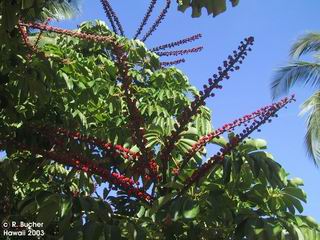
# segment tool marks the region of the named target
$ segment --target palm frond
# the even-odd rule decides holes
[[[311,157],[315,165],[318,166],[320,165],[320,91],[317,91],[316,93],[311,96],[308,100],[304,102],[300,109],[302,109],[300,114],[308,114],[307,125],[307,132],[305,136],[305,143],[307,150],[308,155]]]
[[[299,83],[303,85],[308,85],[312,87],[320,87],[320,63],[315,63],[300,61],[295,61],[287,66],[280,68],[276,73],[271,84],[271,88],[272,96],[274,99],[284,94],[287,94],[292,87],[296,84]]]
[[[290,51],[290,56],[296,58],[298,58],[305,54],[313,52],[316,52],[320,50],[320,33],[309,33],[304,35],[300,38],[298,40],[292,47]]]
[[[43,9],[41,19],[53,18],[57,20],[67,19],[75,17],[79,12],[80,11],[79,6],[79,4],[80,0],[49,0],[48,2],[47,0]]]

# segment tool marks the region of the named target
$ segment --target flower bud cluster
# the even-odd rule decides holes
[[[111,6],[108,0],[100,0],[101,3],[106,14],[106,15],[110,22],[114,31],[116,34],[118,33],[115,24],[115,22],[117,26],[121,35],[124,36],[124,33],[123,28],[119,20],[119,19],[114,11]]]
[[[154,52],[167,49],[167,48],[171,48],[185,44],[189,42],[192,42],[197,40],[202,37],[202,34],[198,34],[194,35],[184,39],[169,43],[159,46],[152,48],[151,51],[155,51]]]
[[[136,33],[134,37],[135,40],[141,33],[146,24],[147,24],[148,20],[149,19],[154,8],[156,3],[157,3],[157,0],[151,0],[150,4],[145,15],[144,16],[144,17],[141,23],[140,24],[139,28],[138,28]]]
[[[200,47],[197,47],[189,49],[180,50],[172,51],[156,52],[155,53],[159,56],[173,56],[184,55],[192,53],[196,53],[201,51],[203,50],[203,46],[198,46]]]
[[[142,39],[143,42],[145,42],[152,34],[158,27],[161,23],[165,17],[171,4],[171,0],[166,0],[166,5],[165,7],[160,14],[154,23],[148,31],[144,36]]]
[[[182,59],[178,59],[173,61],[165,62],[161,62],[160,65],[161,63],[161,67],[168,67],[174,65],[180,64],[185,62],[185,60],[183,57]]]
[[[184,190],[185,190],[202,177],[216,164],[219,164],[223,162],[225,156],[229,154],[233,150],[246,138],[254,131],[259,129],[260,126],[270,121],[272,117],[276,117],[276,113],[282,108],[293,101],[295,101],[294,95],[290,96],[292,97],[287,97],[278,102],[273,104],[266,108],[262,110],[261,114],[258,117],[259,120],[255,120],[250,126],[245,128],[242,133],[238,134],[230,140],[230,141],[225,147],[221,148],[219,152],[211,158],[197,170],[193,173],[191,177],[186,181]]]
[[[152,159],[147,162],[139,162],[135,170],[136,170],[137,173],[142,176],[145,181],[147,182],[151,180],[156,181],[161,179],[159,175],[158,176],[159,166],[157,163],[154,159]]]

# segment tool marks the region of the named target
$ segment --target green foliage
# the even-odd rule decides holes
[[[183,12],[188,8],[191,7],[192,9],[192,17],[200,17],[202,8],[204,8],[207,10],[207,14],[210,15],[212,14],[213,16],[214,17],[226,11],[227,7],[227,0],[177,0],[178,4],[179,4],[178,9]],[[231,3],[233,7],[237,6],[239,2],[239,0],[230,0]]]
[[[46,157],[23,150],[18,144],[3,144],[2,139],[13,139],[17,142],[36,148],[52,150],[46,139],[36,132],[36,126],[62,127],[125,146],[134,151],[140,150],[133,143],[129,129],[128,107],[124,98],[118,64],[111,44],[94,43],[71,37],[62,37],[52,33],[44,33],[39,48],[40,53],[31,53],[23,44],[18,34],[0,40],[0,91],[2,99],[0,113],[0,149],[5,150],[7,155],[0,163],[0,175],[1,217],[9,220],[31,222],[43,222],[46,238],[51,239],[300,239],[320,239],[320,227],[312,218],[300,215],[303,209],[301,202],[306,202],[306,196],[301,187],[304,183],[299,179],[287,179],[288,175],[266,150],[266,141],[259,139],[248,139],[225,158],[224,165],[217,165],[209,175],[205,176],[181,196],[177,193],[183,188],[183,183],[202,162],[206,151],[199,152],[178,176],[168,171],[168,182],[154,189],[155,201],[149,205],[106,182],[100,177],[57,163]],[[113,34],[102,21],[83,23],[76,31],[111,36],[123,45],[128,57],[129,69],[128,74],[133,80],[132,89],[145,123],[145,136],[151,149],[159,160],[157,155],[164,145],[164,140],[171,132],[178,116],[191,101],[191,97],[199,94],[181,71],[175,68],[161,68],[158,56],[138,40],[130,40]],[[175,168],[199,137],[211,131],[211,112],[207,107],[201,107],[200,112],[191,122],[173,151],[169,169]],[[107,169],[117,168],[120,172],[139,180],[139,174],[132,168],[129,160],[118,156],[110,157],[80,142],[68,140],[63,145],[66,150],[76,150]],[[225,146],[228,139],[220,138],[211,142],[216,146]],[[4,33],[8,26],[2,20],[0,30]],[[34,43],[38,33],[34,32],[30,40]],[[13,32],[17,32],[16,21],[11,27]],[[2,2],[1,10],[5,9]],[[151,184],[148,191],[152,191]]]

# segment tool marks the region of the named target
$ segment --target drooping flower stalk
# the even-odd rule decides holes
[[[61,164],[72,167],[78,170],[94,175],[100,176],[104,180],[125,191],[129,196],[133,196],[141,200],[151,203],[153,200],[151,196],[138,187],[139,183],[134,181],[133,179],[120,174],[106,169],[98,165],[92,161],[85,158],[81,155],[69,152],[59,152],[55,149],[52,148],[50,151],[37,148],[37,147],[26,146],[26,145],[16,140],[11,140],[7,139],[1,141],[1,145],[5,143],[8,144],[13,144],[20,150],[26,150],[30,152],[35,155],[39,154],[46,158],[54,161]]]
[[[181,190],[180,194],[186,191],[192,184],[196,183],[199,179],[205,175],[215,166],[222,163],[226,155],[230,154],[232,150],[233,150],[246,138],[253,132],[258,129],[264,124],[271,120],[272,117],[276,117],[276,113],[282,108],[293,101],[295,101],[294,95],[290,96],[292,97],[287,97],[278,102],[273,104],[268,108],[264,110],[259,119],[254,121],[250,126],[245,128],[241,133],[232,138],[229,142],[225,147],[221,148],[219,152],[213,156],[204,164],[193,173],[191,177],[186,180],[184,184],[184,188]]]
[[[86,172],[90,174],[97,175],[101,177],[104,180],[123,190],[130,196],[132,195],[140,199],[148,202],[152,202],[152,197],[141,189],[139,189],[138,184],[132,179],[118,173],[114,172],[110,172],[110,171],[99,166],[91,161],[86,160],[78,156],[72,156],[71,154],[61,155],[60,153],[52,152],[47,152],[42,154],[47,158],[51,159],[59,163],[71,166],[79,170]]]
[[[193,116],[197,115],[201,106],[205,105],[205,101],[209,96],[213,97],[214,95],[212,92],[213,89],[220,89],[223,87],[219,83],[225,79],[229,79],[229,73],[240,69],[238,64],[242,64],[243,61],[247,55],[248,51],[252,51],[251,50],[250,46],[253,45],[254,40],[253,36],[245,39],[245,42],[241,42],[241,44],[238,48],[238,51],[234,51],[233,56],[229,55],[228,60],[224,61],[223,67],[218,67],[218,74],[214,74],[213,77],[208,80],[209,86],[204,85],[204,90],[200,92],[200,96],[196,96],[193,102],[187,107],[183,110],[181,115],[177,117],[177,122],[174,126],[175,129],[171,132],[171,135],[166,138],[164,142],[165,143],[163,149],[160,151],[159,156],[163,165],[162,169],[162,173],[165,177],[167,169],[167,164],[170,158],[170,155],[175,146],[175,143],[181,138],[180,134],[185,130],[187,130],[187,124],[191,121]],[[162,179],[165,181],[165,178]]]
[[[114,37],[110,36],[104,36],[92,34],[88,34],[70,30],[60,28],[51,26],[48,26],[44,24],[38,23],[19,23],[20,26],[28,27],[41,30],[44,31],[53,32],[58,34],[65,35],[73,37],[76,37],[81,39],[95,42],[114,43],[115,41]]]
[[[150,4],[145,15],[144,16],[144,17],[141,23],[140,24],[139,28],[137,30],[135,36],[134,34],[134,39],[138,39],[137,38],[141,33],[143,29],[147,23],[155,6],[157,2],[157,0],[151,0]]]
[[[235,128],[244,125],[246,128],[249,123],[262,115],[271,108],[273,108],[273,105],[268,105],[253,112],[253,113],[245,115],[244,116],[229,123],[225,124],[221,127],[210,133],[204,136],[203,136],[197,141],[183,158],[180,168],[178,170],[180,171],[185,167],[192,157],[209,143],[214,139],[225,133],[226,132],[230,132],[234,130]]]
[[[10,141],[4,140],[15,144],[20,150],[25,150],[29,151],[33,154],[39,154],[48,159],[64,165],[69,166],[92,175],[96,175],[101,177],[104,180],[108,182],[116,187],[121,189],[125,191],[129,196],[134,196],[149,203],[153,200],[151,196],[143,190],[139,188],[139,182],[135,182],[132,178],[129,178],[119,173],[113,171],[113,172],[100,166],[91,160],[87,159],[79,154],[73,153],[69,151],[63,152],[51,149],[50,151],[40,149],[33,147],[27,146],[14,140],[15,141]]]
[[[158,17],[154,23],[150,28],[147,33],[146,33],[142,39],[143,42],[145,42],[152,34],[158,27],[161,23],[165,17],[171,4],[171,0],[166,0],[166,5],[164,9],[163,9]]]
[[[201,35],[203,34],[197,34],[192,36],[191,36],[187,38],[183,39],[173,42],[161,45],[150,49],[150,51],[154,51],[154,52],[167,49],[167,48],[171,48],[185,44],[191,42],[195,41],[203,36]]]
[[[160,62],[161,67],[167,67],[180,64],[185,62],[185,60],[183,57],[182,59],[178,59],[173,61],[165,62]]]
[[[118,34],[117,29],[118,28],[121,35],[122,36],[124,36],[124,31],[121,23],[115,12],[110,4],[108,0],[101,0],[102,5],[107,16],[107,17],[109,20],[115,33]],[[117,25],[117,28],[116,28],[115,24]]]
[[[196,53],[202,51],[203,49],[203,47],[201,46],[193,48],[190,49],[186,49],[173,51],[166,51],[154,52],[159,56],[173,56],[184,55],[192,53]]]

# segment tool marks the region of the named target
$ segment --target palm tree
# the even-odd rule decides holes
[[[301,109],[301,114],[307,114],[307,131],[305,137],[305,142],[308,154],[313,160],[316,166],[320,166],[320,87],[320,33],[310,33],[301,37],[292,47],[290,52],[291,62],[286,66],[279,69],[274,76],[271,87],[273,98],[276,98],[283,94],[288,93],[291,88],[297,84],[311,87],[316,90],[313,95],[302,104]],[[303,61],[300,57],[304,57],[313,52],[312,61]]]
[[[61,20],[74,17],[79,11],[79,0],[48,0],[50,1],[45,1],[45,4],[43,10],[42,9],[40,18],[45,19],[49,18],[53,18],[59,20]]]

